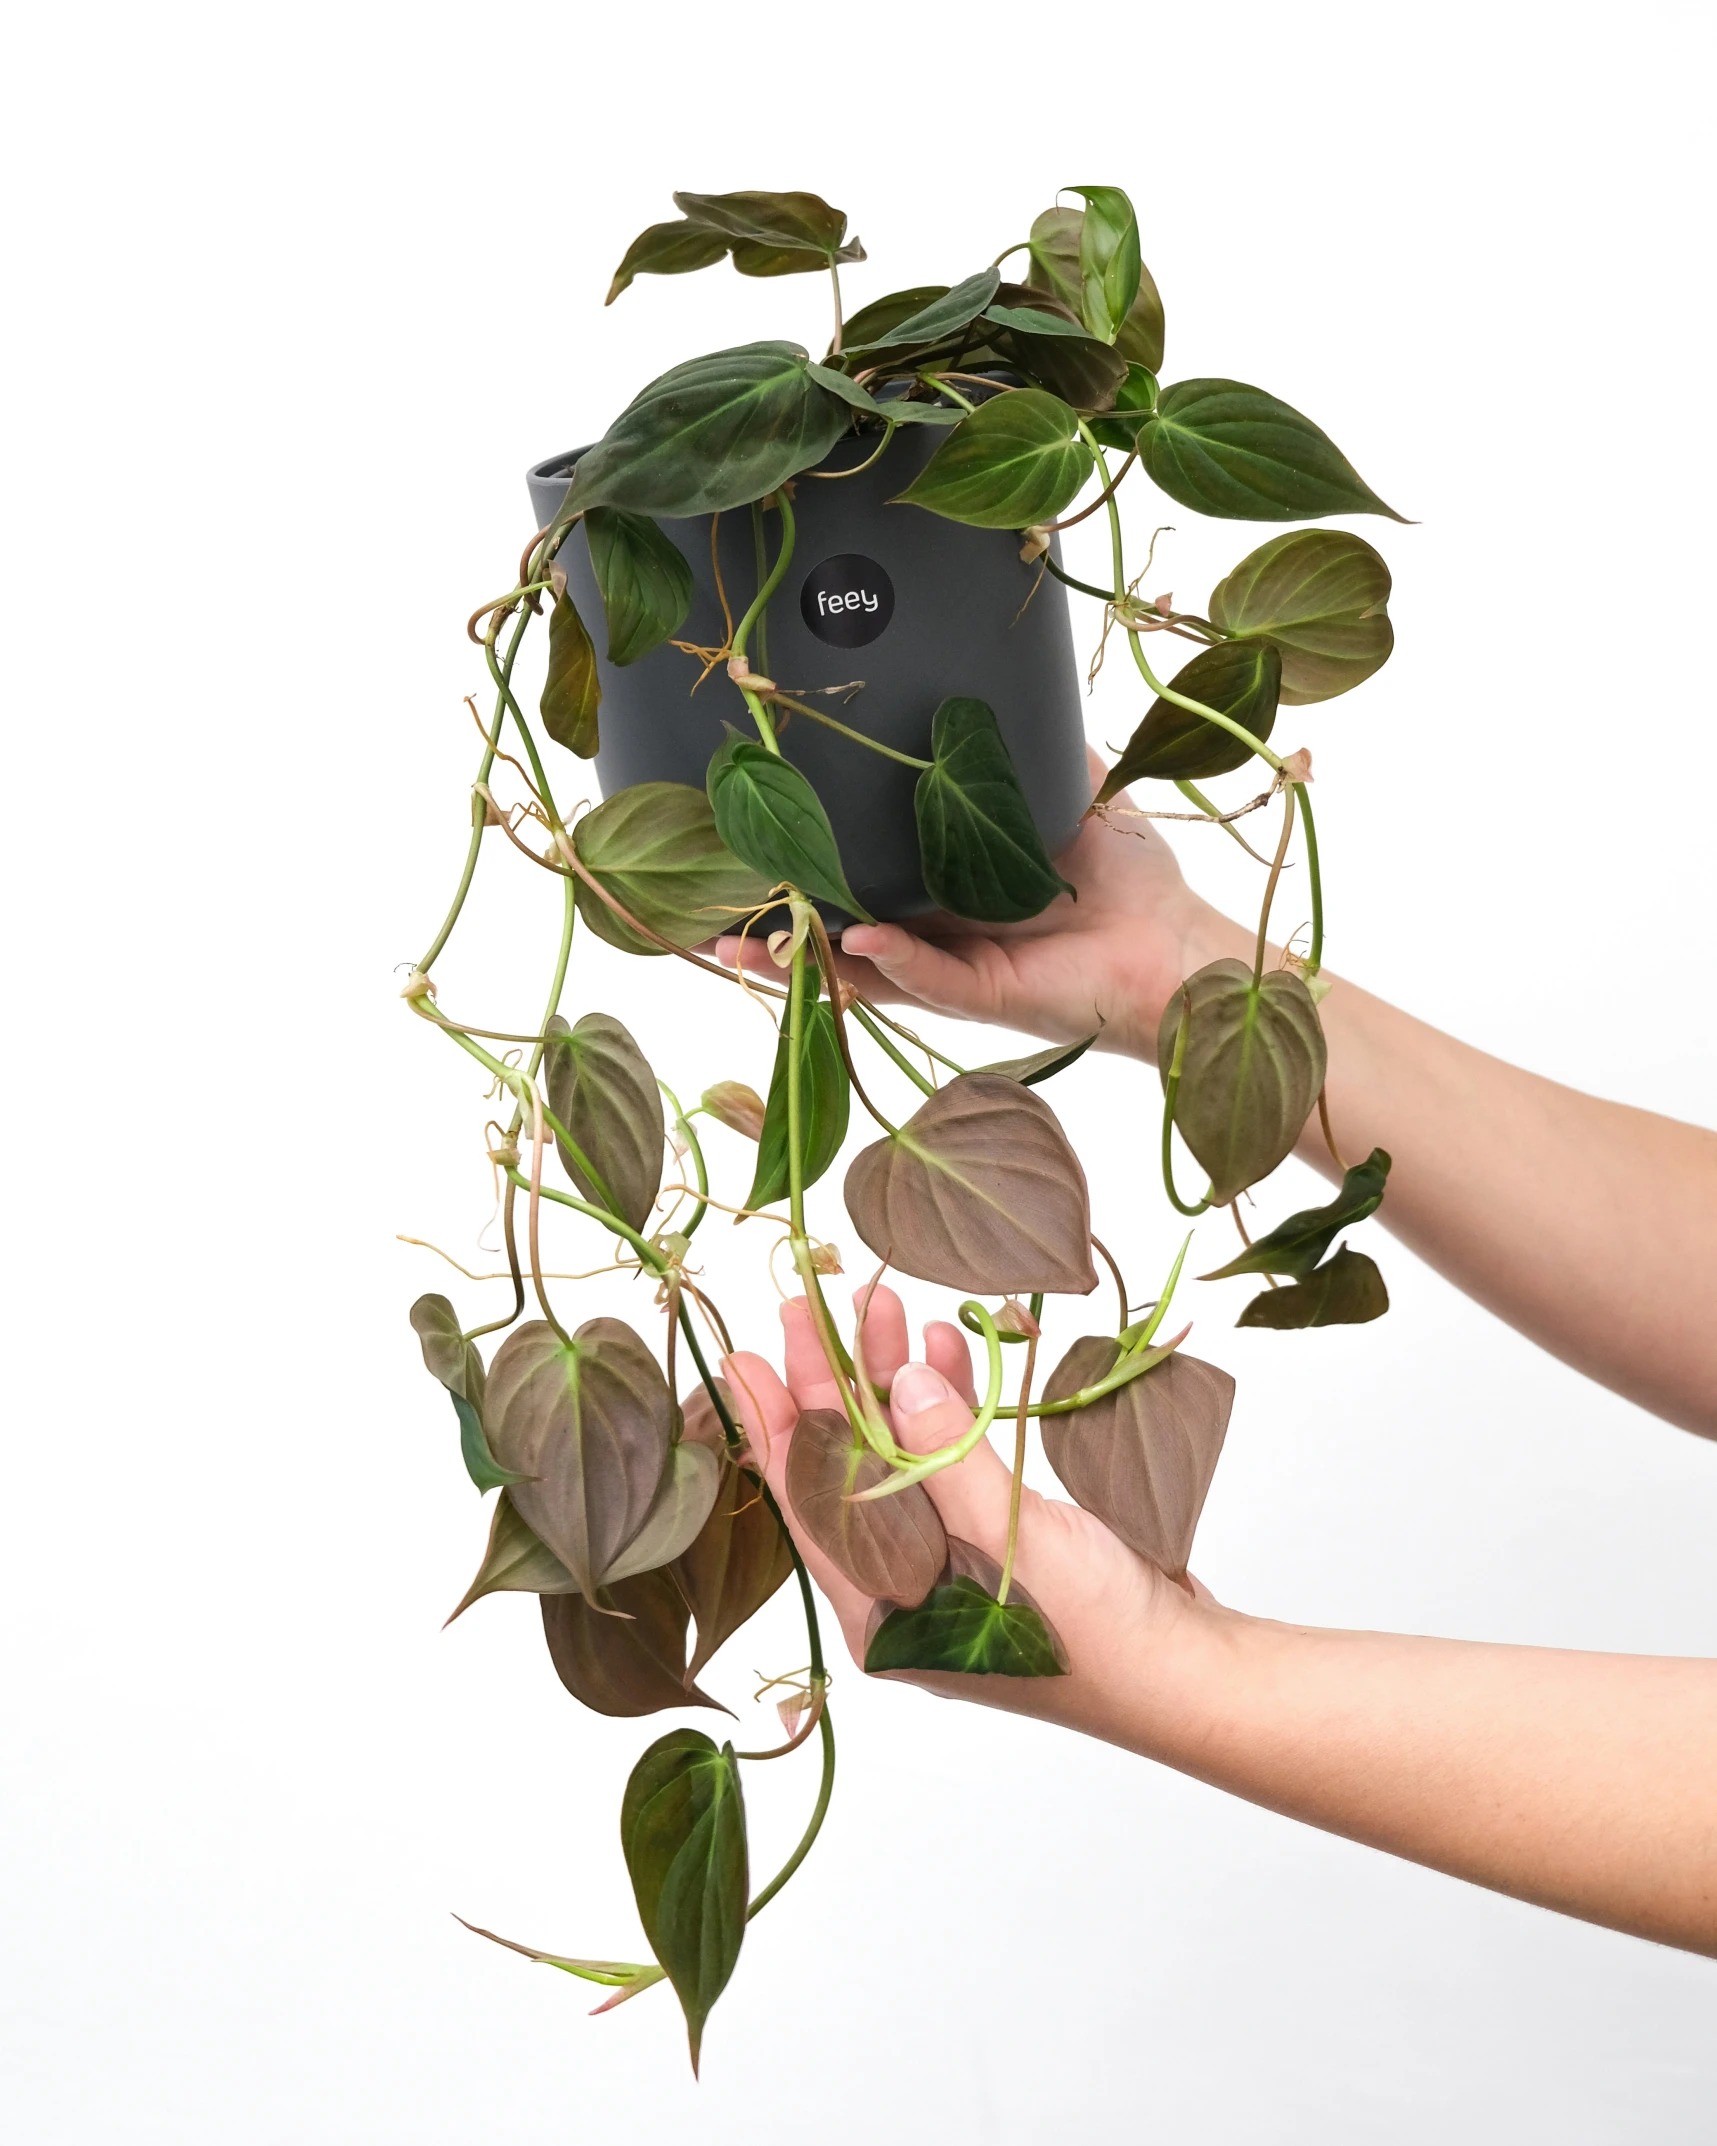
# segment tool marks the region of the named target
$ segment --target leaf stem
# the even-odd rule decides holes
[[[1003,1353],[998,1329],[987,1308],[971,1299],[960,1307],[962,1314],[972,1313],[983,1333],[988,1356],[988,1382],[986,1395],[968,1431],[948,1445],[928,1455],[894,1459],[896,1473],[869,1489],[854,1495],[853,1502],[873,1502],[887,1496],[896,1495],[912,1485],[965,1459],[989,1430],[1001,1406],[1003,1379]]]
[[[1172,1140],[1175,1104],[1181,1079],[1190,1017],[1190,1000],[1183,987],[1182,1010],[1176,1033],[1174,1052],[1165,1084],[1161,1147],[1161,1164],[1164,1186],[1171,1203],[1182,1216],[1195,1217],[1207,1211],[1211,1203],[1209,1193],[1197,1206],[1190,1206],[1181,1200],[1175,1187],[1173,1175]]]
[[[674,1129],[684,1140],[692,1160],[697,1183],[698,1203],[695,1214],[678,1233],[688,1239],[694,1234],[708,1211],[709,1183],[706,1162],[699,1140],[674,1091],[658,1078],[657,1084],[675,1112]]]
[[[745,657],[752,631],[766,611],[768,603],[784,576],[794,549],[796,525],[792,507],[784,489],[778,489],[772,496],[782,519],[782,543],[774,567],[761,581],[756,594],[733,636],[731,653],[734,660]],[[780,750],[771,721],[759,696],[742,685],[741,689],[765,748],[779,755]],[[761,545],[761,513],[759,507],[759,541]]]
[[[996,1599],[1004,1607],[1008,1599],[1016,1557],[1032,1387],[1039,1336],[1034,1332],[1029,1338],[1019,1397],[1005,1554]]]
[[[835,1740],[829,1711],[825,1703],[818,1723],[822,1744],[822,1769],[817,1798],[805,1831],[796,1847],[773,1879],[754,1898],[747,1908],[747,1921],[756,1916],[783,1888],[802,1864],[819,1834],[831,1800],[835,1773]],[[808,1587],[800,1565],[801,1582]]]
[[[923,771],[931,770],[934,763],[887,746],[826,713],[778,691],[774,696],[776,704],[807,717],[876,752],[904,765]]]
[[[855,999],[848,1009],[859,1023],[893,1062],[918,1088],[927,1098],[937,1093],[932,1083],[923,1076],[888,1038],[862,1001]]]
[[[1261,985],[1265,957],[1268,925],[1275,892],[1291,838],[1294,821],[1297,785],[1290,783],[1286,786],[1282,828],[1276,852],[1270,868],[1261,908],[1256,944],[1252,988],[1255,994]]]
[[[1311,929],[1311,945],[1305,966],[1308,974],[1315,976],[1321,970],[1324,930],[1324,916],[1319,855],[1314,817],[1309,796],[1304,785],[1296,785],[1303,825],[1312,912]]]

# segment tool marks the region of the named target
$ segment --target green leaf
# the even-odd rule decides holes
[[[526,1524],[564,1565],[582,1595],[593,1596],[646,1523],[670,1466],[674,1406],[661,1370],[643,1341],[624,1322],[603,1317],[586,1323],[567,1341],[544,1321],[527,1322],[508,1335],[491,1367],[484,1415],[496,1457],[520,1476],[510,1493]]]
[[[1086,203],[1080,238],[1081,314],[1092,334],[1109,343],[1114,343],[1139,293],[1143,275],[1137,219],[1128,196],[1118,187],[1071,187],[1066,190],[1080,195]]]
[[[786,759],[735,733],[717,750],[708,767],[707,788],[718,833],[728,848],[772,884],[786,881],[808,896],[826,901],[866,922],[874,921],[847,886],[836,842],[825,811],[808,779]]]
[[[1041,215],[1031,227],[1029,285],[1049,293],[1083,318],[1084,279],[1082,261],[1085,212],[1067,207],[1055,207]],[[1161,299],[1148,269],[1141,262],[1139,287],[1113,344],[1121,356],[1155,374],[1161,368],[1164,344],[1164,319]]]
[[[669,1573],[653,1569],[615,1582],[604,1589],[600,1608],[574,1592],[542,1596],[540,1605],[545,1639],[553,1666],[565,1688],[585,1707],[612,1718],[635,1718],[654,1712],[692,1706],[719,1708],[719,1703],[688,1682],[686,1670],[687,1607]]]
[[[1087,332],[1080,322],[1036,307],[993,304],[981,316],[984,320],[1028,334],[1062,336],[1082,340],[1086,339]]]
[[[821,999],[806,1007],[800,1042],[802,1135],[804,1151],[804,1183],[808,1188],[824,1175],[839,1152],[849,1128],[850,1082],[838,1043],[831,1007]],[[784,1017],[762,1126],[755,1176],[745,1204],[755,1210],[785,1196],[790,1186],[787,1127],[789,1043]]]
[[[546,1964],[579,1978],[621,1990],[630,1995],[665,1978],[659,1966],[606,1960],[560,1956],[515,1942],[455,1916],[466,1929],[540,1964]]]
[[[744,1934],[749,1886],[745,1819],[739,1772],[731,1745],[718,1748],[698,1730],[679,1729],[660,1739],[645,1752],[630,1776],[622,1805],[621,1840],[641,1919],[651,1947],[675,1989],[686,2017],[693,2069],[697,2071],[704,2021],[733,1972]]]
[[[909,399],[900,396],[879,400],[873,397],[868,389],[832,367],[814,364],[809,367],[811,378],[868,418],[887,424],[924,424],[951,426],[961,421],[964,413],[959,407]]]
[[[1146,778],[1198,780],[1238,768],[1254,757],[1250,748],[1216,725],[1160,697],[1156,699],[1099,788],[1096,802],[1104,803],[1133,781]],[[1273,644],[1263,641],[1223,642],[1200,651],[1170,682],[1176,691],[1233,718],[1262,742],[1268,739],[1276,719],[1281,660]]]
[[[1077,319],[1062,319],[1060,312],[1030,306],[1030,287],[1003,284],[999,295],[1004,303],[990,307],[983,318],[995,322],[1000,332],[995,339],[998,354],[1027,376],[1032,383],[1079,410],[1108,410],[1129,376],[1128,362],[1104,341],[1088,333]],[[1027,324],[1020,315],[1035,314],[1037,326]],[[1006,323],[999,317],[1005,312],[1017,317]]]
[[[824,269],[832,260],[863,260],[863,248],[846,242],[847,216],[813,193],[757,191],[708,194],[675,191],[674,203],[692,223],[717,234],[736,246],[749,244],[771,251],[797,251],[815,256],[811,265]]]
[[[1390,570],[1378,552],[1360,537],[1335,529],[1304,529],[1274,538],[1244,558],[1210,595],[1209,616],[1217,630],[1233,636],[1267,638],[1282,656],[1282,701],[1291,704],[1321,701],[1353,688],[1379,669],[1393,650],[1393,631],[1385,609],[1391,590]]]
[[[798,472],[818,463],[848,428],[848,406],[810,377],[808,353],[792,342],[766,341],[717,352],[678,365],[648,385],[576,465],[563,512],[610,504],[653,516],[688,517],[723,511],[759,499]]]
[[[1392,1159],[1387,1152],[1375,1147],[1365,1162],[1347,1169],[1337,1196],[1324,1206],[1297,1212],[1226,1264],[1200,1279],[1219,1279],[1244,1274],[1266,1274],[1303,1279],[1311,1275],[1339,1232],[1370,1217],[1382,1203]]]
[[[1090,1252],[1089,1199],[1084,1172],[1053,1111],[1035,1092],[1010,1079],[967,1073],[938,1091],[896,1132],[862,1151],[848,1170],[843,1190],[850,1218],[871,1252],[912,1276],[979,1294],[1088,1293],[1098,1283]]]
[[[1314,1001],[1302,980],[1288,969],[1267,970],[1255,985],[1250,964],[1227,957],[1196,971],[1167,1002],[1159,1027],[1157,1057],[1165,1089],[1183,1017],[1188,1029],[1173,1119],[1194,1156],[1210,1175],[1212,1204],[1224,1205],[1275,1168],[1294,1147],[1323,1085],[1327,1052]]]
[[[990,1063],[970,1070],[975,1073],[1013,1079],[1027,1086],[1036,1086],[1075,1063],[1098,1039],[1100,1031],[1070,1044],[1056,1045],[1023,1057]]]
[[[1302,414],[1260,389],[1227,379],[1194,379],[1163,390],[1154,420],[1141,434],[1141,457],[1151,479],[1176,502],[1212,516],[1263,521],[1314,519],[1336,514],[1373,513],[1404,521],[1368,487],[1326,435]]]
[[[661,1094],[653,1072],[629,1031],[613,1016],[592,1012],[571,1026],[556,1014],[545,1028],[544,1076],[550,1107],[577,1144],[577,1154],[556,1136],[562,1162],[577,1189],[640,1232],[647,1226],[661,1182],[665,1128]]]
[[[1126,378],[1116,392],[1110,414],[1092,421],[1092,434],[1104,445],[1129,453],[1134,448],[1141,425],[1155,408],[1159,391],[1155,375],[1137,362],[1128,364]]]
[[[947,1539],[935,1506],[921,1483],[882,1499],[858,1503],[858,1495],[889,1478],[893,1472],[837,1410],[817,1409],[801,1413],[789,1443],[786,1480],[789,1503],[801,1531],[858,1589],[871,1596],[911,1604],[920,1601],[935,1584],[947,1557]]]
[[[914,801],[924,884],[938,908],[973,920],[1016,922],[1039,914],[1062,892],[1074,893],[1048,857],[993,711],[982,699],[951,696],[940,703],[932,722],[932,766],[917,779]]]
[[[1223,1445],[1233,1403],[1236,1382],[1227,1372],[1177,1351],[1156,1366],[1082,1408],[1040,1419],[1045,1453],[1061,1482],[1081,1507],[1095,1515],[1134,1550],[1173,1578],[1185,1574],[1198,1522]],[[1066,1399],[1103,1379],[1119,1360],[1119,1345],[1113,1337],[1087,1337],[1076,1342],[1053,1373],[1042,1396],[1047,1403]]]
[[[1069,1661],[1060,1639],[1030,1595],[1014,1582],[1005,1605],[997,1601],[1001,1567],[975,1546],[950,1537],[948,1568],[933,1591],[914,1608],[879,1602],[874,1608],[867,1633],[864,1666],[867,1673],[909,1670],[1038,1677],[1067,1674]]]
[[[696,1538],[670,1568],[697,1624],[697,1644],[685,1674],[694,1678],[715,1652],[775,1594],[794,1570],[790,1543],[770,1506],[762,1498],[757,1477],[746,1469],[726,1466],[711,1513]]]
[[[550,615],[548,669],[539,708],[549,737],[581,758],[593,758],[599,748],[598,710],[602,694],[594,651],[583,622],[569,594],[563,592],[554,599]]]
[[[604,604],[608,633],[607,660],[619,666],[629,665],[681,629],[695,592],[691,569],[679,549],[650,518],[615,508],[592,508],[584,517],[592,564]]]
[[[1247,1305],[1236,1325],[1286,1330],[1369,1322],[1388,1312],[1389,1298],[1380,1272],[1372,1260],[1343,1246],[1331,1259],[1305,1279],[1275,1290],[1267,1290]]]
[[[1051,520],[1071,501],[1092,470],[1091,454],[1077,435],[1077,417],[1070,405],[1036,388],[1001,393],[978,407],[950,435],[899,499],[973,526],[1013,529]]]
[[[495,1591],[519,1591],[544,1595],[574,1592],[575,1584],[564,1566],[529,1527],[504,1491],[493,1508],[488,1544],[477,1574],[446,1622],[450,1624],[476,1601]]]
[[[486,1440],[482,1417],[486,1377],[482,1358],[474,1343],[466,1341],[451,1302],[441,1294],[425,1294],[414,1303],[409,1314],[413,1330],[418,1334],[426,1368],[448,1391],[459,1423],[462,1458],[472,1481],[482,1493],[519,1479],[496,1462]]]
[[[744,918],[769,900],[770,885],[722,844],[706,792],[686,785],[654,782],[634,785],[615,794],[576,823],[571,837],[581,862],[631,915],[675,944],[687,949],[723,932],[738,930]],[[574,887],[581,918],[599,937],[627,952],[657,955],[663,950],[637,936],[581,881]]]
[[[948,286],[936,285],[917,287],[888,294],[867,304],[844,322],[842,356],[874,346],[878,340],[937,300],[948,296]]]
[[[688,220],[651,225],[632,242],[614,274],[604,305],[611,305],[640,273],[675,275],[699,270],[720,261],[727,252],[727,240]]]
[[[961,332],[984,311],[994,298],[1001,279],[997,269],[988,268],[945,291],[883,333],[863,342],[850,330],[843,340],[847,352],[869,354],[878,350],[902,349],[910,346],[929,347]]]

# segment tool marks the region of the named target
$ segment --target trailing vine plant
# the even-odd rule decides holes
[[[783,719],[796,713],[912,763],[923,882],[944,910],[987,922],[1030,917],[1064,894],[990,707],[963,697],[926,712],[923,756],[903,755],[774,683],[760,654],[769,604],[795,552],[795,483],[855,433],[884,453],[901,426],[943,430],[900,508],[1020,534],[1021,558],[1094,600],[1152,698],[1090,810],[1114,815],[1124,786],[1170,783],[1184,802],[1152,813],[1221,826],[1275,808],[1253,960],[1222,959],[1183,980],[1157,1037],[1165,1196],[1184,1217],[1235,1204],[1287,1156],[1322,1101],[1324,916],[1308,754],[1271,749],[1279,709],[1347,692],[1389,657],[1388,566],[1361,537],[1320,527],[1279,533],[1240,561],[1196,613],[1141,595],[1121,510],[1146,479],[1183,509],[1270,524],[1391,511],[1312,421],[1260,389],[1222,378],[1161,385],[1164,315],[1125,193],[1091,186],[964,282],[895,292],[842,320],[839,266],[865,257],[841,213],[810,193],[676,194],[681,217],[642,232],[618,267],[610,303],[640,274],[682,274],[730,257],[742,275],[828,274],[835,335],[821,362],[791,342],[764,341],[683,362],[648,385],[576,464],[560,510],[528,543],[515,584],[471,620],[493,691],[456,895],[404,989],[410,1010],[476,1063],[507,1111],[489,1130],[513,1300],[505,1314],[469,1327],[441,1294],[411,1307],[426,1366],[452,1397],[466,1470],[494,1500],[487,1550],[455,1614],[498,1589],[537,1593],[554,1668],[584,1705],[619,1717],[716,1704],[696,1682],[719,1647],[791,1577],[803,1603],[808,1667],[787,1685],[778,1747],[739,1754],[692,1727],[670,1730],[638,1760],[622,1801],[621,1840],[653,1961],[636,1963],[517,1950],[611,1989],[603,2011],[666,1979],[684,2007],[695,2068],[706,2016],[732,1973],[746,1926],[794,1875],[826,1817],[835,1773],[829,1678],[811,1584],[710,1361],[733,1342],[689,1255],[712,1209],[770,1216],[784,1237],[843,1408],[805,1414],[791,1441],[788,1489],[801,1528],[874,1602],[865,1667],[1055,1677],[1068,1668],[1061,1640],[1015,1579],[1013,1533],[1001,1565],[946,1533],[924,1485],[1006,1419],[1016,1426],[1014,1525],[1030,1418],[1071,1496],[1180,1581],[1231,1410],[1233,1379],[1188,1355],[1167,1320],[1187,1247],[1141,1317],[1119,1276],[1114,1330],[1078,1340],[1034,1393],[1043,1299],[1097,1288],[1085,1173],[1040,1088],[1095,1039],[968,1071],[838,981],[829,926],[860,915],[823,802],[781,746]],[[569,825],[544,748],[594,755],[602,690],[593,645],[556,554],[582,521],[617,666],[676,639],[693,597],[689,564],[657,520],[743,510],[758,528],[756,585],[720,647],[684,647],[687,690],[724,671],[736,718],[699,788],[655,781],[624,789]],[[877,1260],[963,1294],[958,1316],[985,1346],[984,1394],[968,1435],[924,1457],[897,1445],[856,1330],[846,1339],[822,1285],[839,1264],[808,1221],[807,1197],[843,1147],[853,1094],[880,1127],[845,1175],[846,1213]],[[727,1079],[686,1109],[614,1017],[561,1015],[578,923],[616,947],[740,981],[696,949],[720,933],[766,933],[779,1031],[766,1093]],[[561,939],[539,1019],[499,1033],[453,1018],[432,981],[486,849],[500,844],[560,879]],[[1388,1307],[1373,1260],[1333,1241],[1381,1204],[1390,1158],[1378,1151],[1346,1170],[1336,1198],[1260,1234],[1214,1273],[1265,1278],[1239,1323],[1282,1330],[1369,1320]],[[618,1318],[568,1323],[541,1260],[544,1204],[578,1216],[655,1290],[656,1345]],[[740,1767],[803,1751],[821,1762],[803,1838],[778,1873],[752,1890]],[[1110,534],[1109,583],[1075,581],[1050,544],[1089,482]],[[1297,840],[1310,889],[1310,942],[1271,965],[1267,934],[1280,873]],[[715,1198],[695,1123],[704,1115],[756,1140],[756,1171],[743,1197]],[[860,1049],[880,1051],[925,1098],[903,1125],[881,1117],[857,1070]],[[521,644],[547,610],[547,681],[534,718],[513,689]],[[1260,762],[1265,794],[1224,812],[1200,785]],[[1188,1198],[1174,1158],[1175,1132],[1208,1182]],[[1168,678],[1152,653],[1174,638],[1196,651]],[[507,806],[492,788],[501,761],[528,795]],[[663,1184],[669,1142],[694,1182]]]

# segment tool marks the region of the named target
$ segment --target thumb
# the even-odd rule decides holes
[[[840,951],[849,965],[855,958],[868,966],[898,994],[934,1010],[968,1018],[982,1018],[995,1011],[995,991],[972,962],[895,924],[849,925],[841,936]]]
[[[1005,1549],[1011,1482],[1010,1473],[986,1438],[962,1461],[926,1479],[924,1484],[948,1532],[999,1557]],[[907,1363],[895,1374],[890,1393],[891,1418],[898,1441],[909,1451],[921,1454],[937,1451],[971,1430],[973,1409],[946,1377],[926,1363]]]

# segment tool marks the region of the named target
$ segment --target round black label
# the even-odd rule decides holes
[[[800,591],[800,607],[805,624],[819,639],[832,646],[849,648],[865,645],[879,637],[891,622],[895,594],[889,576],[879,564],[862,554],[838,554],[823,561],[806,576]]]

